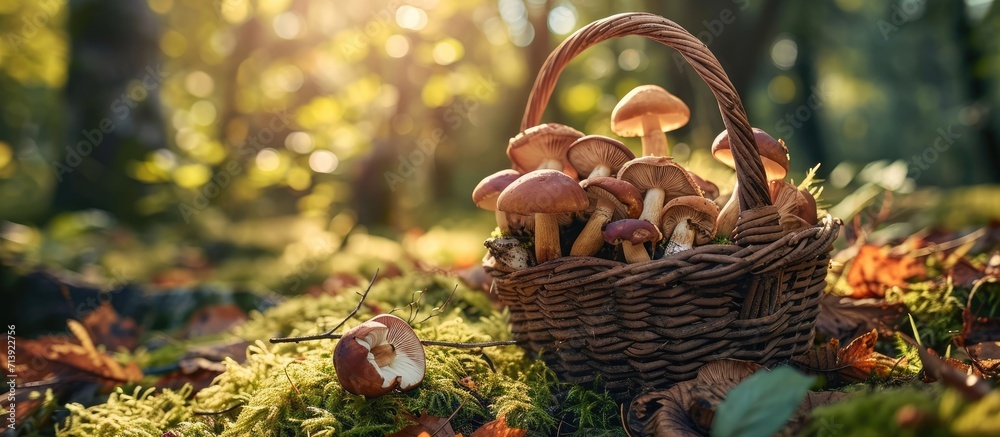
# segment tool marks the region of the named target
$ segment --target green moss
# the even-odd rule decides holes
[[[159,435],[168,430],[179,436],[319,436],[332,435],[355,436],[382,435],[396,431],[410,424],[406,414],[452,417],[452,427],[467,435],[486,422],[505,415],[510,426],[528,429],[531,435],[549,435],[557,425],[554,390],[562,390],[554,375],[542,362],[529,359],[518,346],[475,350],[426,346],[427,370],[423,384],[415,390],[369,399],[348,393],[339,386],[332,360],[335,340],[269,345],[261,340],[276,335],[293,335],[323,332],[336,324],[357,305],[359,287],[336,296],[294,297],[262,314],[254,314],[237,334],[255,342],[248,349],[246,362],[225,361],[226,370],[208,387],[188,401],[189,387],[179,392],[115,394],[107,403],[88,408],[74,404],[69,405],[70,417],[61,427],[62,436],[88,435],[112,422],[122,424],[114,429],[137,433],[129,435]],[[440,308],[455,288],[455,280],[444,276],[413,274],[377,281],[357,317],[344,324],[343,332],[377,313],[399,308],[396,314],[411,320],[421,339],[457,342],[468,342],[510,339],[508,312],[493,308],[486,294],[459,287],[447,308]],[[608,429],[618,422],[617,415],[612,422],[605,408],[585,418],[592,429],[604,418]],[[581,391],[575,397],[595,402]]]
[[[193,411],[187,400],[192,391],[191,386],[185,386],[176,392],[168,389],[153,395],[155,388],[142,389],[137,387],[130,394],[120,388],[111,394],[106,403],[85,409],[81,404],[67,404],[70,416],[62,426],[57,426],[57,435],[61,437],[113,437],[144,436],[160,437],[165,430],[193,417]]]

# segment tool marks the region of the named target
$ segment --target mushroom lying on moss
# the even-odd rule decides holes
[[[413,330],[405,321],[395,315],[381,314],[349,330],[340,340],[334,351],[334,364],[340,384],[349,392],[370,397],[379,397],[396,389],[406,391],[416,387],[423,381],[426,363],[423,347]]]

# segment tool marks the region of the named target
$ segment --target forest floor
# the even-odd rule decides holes
[[[1000,223],[950,232],[929,227],[900,235],[890,222],[892,201],[867,207],[847,223],[834,252],[817,327],[816,349],[768,372],[752,368],[731,382],[740,383],[722,404],[710,406],[708,420],[676,406],[699,396],[697,381],[643,396],[623,406],[601,392],[560,382],[546,366],[516,346],[474,348],[426,346],[427,374],[419,389],[370,399],[347,393],[336,380],[332,358],[335,340],[271,344],[270,337],[321,333],[342,324],[342,332],[378,314],[391,312],[409,321],[421,339],[454,342],[510,341],[509,314],[489,291],[489,282],[479,266],[484,236],[459,225],[409,233],[396,240],[371,235],[351,224],[328,226],[303,218],[271,219],[266,222],[204,225],[194,245],[170,227],[135,234],[97,212],[80,213],[43,229],[5,224],[0,284],[17,317],[8,334],[16,339],[16,354],[3,357],[17,378],[15,416],[20,435],[100,436],[331,435],[628,435],[656,429],[700,435],[710,426],[714,435],[750,435],[776,423],[788,434],[832,435],[983,435],[1000,432],[1000,391],[994,389],[1000,369]]]

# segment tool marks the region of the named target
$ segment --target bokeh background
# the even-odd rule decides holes
[[[474,209],[468,195],[480,178],[506,166],[506,141],[515,134],[534,75],[555,45],[585,23],[622,11],[649,11],[671,18],[701,38],[718,57],[742,95],[752,123],[787,141],[796,181],[817,164],[827,187],[821,204],[843,218],[893,192],[899,214],[911,229],[933,224],[955,227],[986,223],[1000,214],[1000,134],[1000,5],[993,1],[721,0],[690,2],[570,0],[375,0],[356,2],[304,0],[0,0],[0,240],[6,262],[48,263],[103,277],[153,277],[170,284],[211,265],[214,277],[255,280],[272,289],[304,260],[336,251],[353,233],[402,240],[411,254],[445,253],[445,265],[471,265],[479,259],[492,214]],[[734,174],[711,159],[707,149],[723,125],[709,90],[670,49],[635,37],[605,43],[582,54],[564,73],[546,117],[593,134],[610,135],[608,116],[619,98],[639,83],[661,84],[688,102],[694,116],[687,126],[668,135],[676,158],[729,191]],[[237,255],[250,261],[226,270],[217,260]],[[264,279],[263,260],[279,260],[272,280]]]

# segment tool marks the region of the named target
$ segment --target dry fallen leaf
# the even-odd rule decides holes
[[[875,347],[878,337],[877,331],[873,330],[852,340],[846,347],[841,349],[839,339],[831,339],[829,343],[793,358],[793,362],[802,370],[815,373],[822,373],[834,384],[866,381],[873,373],[881,377],[887,377],[894,367],[898,365],[897,360],[875,351]]]
[[[853,290],[852,297],[859,299],[884,296],[887,289],[896,286],[903,287],[907,285],[907,280],[911,278],[925,276],[925,266],[916,259],[905,255],[901,256],[891,254],[889,248],[871,245],[860,246],[857,256],[853,260],[846,279]]]
[[[387,435],[386,437],[457,437],[448,419],[424,413],[417,417],[407,414],[407,418],[417,423],[415,423],[406,427],[395,433]]]
[[[141,329],[132,318],[121,318],[109,302],[105,302],[84,317],[81,322],[96,344],[104,345],[109,350],[117,350],[121,348],[132,350],[137,346],[139,337],[141,333]]]
[[[93,343],[89,334],[84,326],[75,320],[69,320],[67,323],[72,334],[76,337],[75,341],[66,337],[49,336],[34,340],[24,340],[18,344],[18,348],[25,356],[16,373],[27,381],[42,381],[54,376],[63,381],[83,380],[101,383],[104,387],[110,389],[119,384],[136,381],[142,378],[142,373],[134,362],[124,366],[105,353],[98,350]]]
[[[180,334],[181,338],[194,338],[209,335],[224,333],[234,326],[242,323],[247,320],[247,316],[245,312],[237,306],[233,304],[218,305],[202,307],[193,314]]]
[[[693,380],[681,382],[666,390],[649,392],[634,398],[626,417],[626,424],[634,435],[676,436],[694,437],[707,435],[716,409],[732,388],[736,386],[764,367],[758,364],[739,360],[725,359],[707,363],[699,372],[697,377]],[[842,400],[850,395],[839,392],[808,392],[789,422],[788,426],[782,431],[782,435],[801,429],[813,408]]]
[[[896,326],[905,314],[906,308],[903,303],[890,303],[882,299],[855,299],[827,294],[822,297],[820,305],[820,313],[817,318],[816,329],[827,336],[844,340],[854,338],[863,333],[876,329],[881,336],[891,336]]]
[[[924,372],[933,380],[941,380],[946,386],[954,388],[968,400],[976,401],[987,395],[992,389],[988,382],[973,374],[969,374],[969,366],[957,360],[951,359],[946,360],[942,359],[931,349],[917,347],[924,367]]]
[[[507,426],[505,416],[500,416],[495,420],[485,424],[471,434],[470,437],[522,437],[527,434],[527,430],[518,428],[510,428]]]

